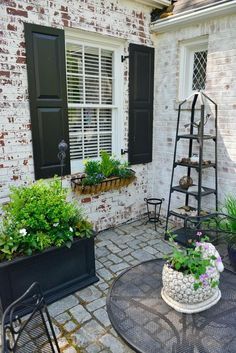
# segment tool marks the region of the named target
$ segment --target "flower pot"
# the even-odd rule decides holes
[[[231,265],[236,272],[236,244],[232,244],[234,245],[228,245],[228,253]]]
[[[163,299],[166,303],[177,311],[185,313],[194,313],[202,311],[207,309],[214,305],[218,302],[221,297],[221,293],[218,287],[213,288],[208,284],[199,288],[195,290],[194,287],[195,278],[191,275],[186,275],[173,269],[166,263],[163,268],[162,276],[163,286],[161,294]],[[217,281],[219,280],[219,273],[216,268],[211,275],[212,278]]]
[[[58,248],[54,247],[37,254],[30,256],[21,257],[13,260],[0,263],[0,295],[1,309],[4,311],[6,307],[24,293],[29,286],[35,281],[39,282],[45,297],[47,303],[51,303],[79,290],[80,289],[98,281],[95,271],[94,242],[94,237],[90,238],[75,239],[70,249],[65,246]]]

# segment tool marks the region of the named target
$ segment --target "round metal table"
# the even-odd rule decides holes
[[[186,314],[178,313],[167,305],[163,300],[160,293],[162,287],[161,274],[164,261],[158,259],[145,262],[131,268],[122,273],[114,282],[107,298],[107,309],[109,317],[113,326],[117,332],[135,351],[143,353],[236,353],[236,275],[232,272],[225,270],[221,276],[221,287],[222,297],[216,305],[206,311],[196,314]]]

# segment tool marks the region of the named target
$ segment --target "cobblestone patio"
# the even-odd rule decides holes
[[[100,281],[93,285],[63,299],[49,306],[50,313],[52,317],[61,350],[64,353],[86,352],[87,353],[129,353],[133,352],[117,335],[110,323],[106,310],[106,299],[109,288],[115,278],[125,269],[140,262],[160,257],[164,254],[170,251],[170,247],[163,239],[163,228],[161,225],[156,232],[153,224],[147,224],[142,220],[120,226],[114,229],[107,230],[100,233],[96,240],[96,268]]]
[[[122,225],[116,228],[107,230],[99,233],[96,239],[96,271],[100,281],[94,284],[50,305],[49,310],[51,315],[61,351],[65,353],[131,353],[133,352],[116,333],[112,327],[107,314],[106,307],[106,299],[108,291],[112,283],[117,276],[126,269],[141,262],[157,258],[162,258],[164,254],[170,252],[171,248],[168,243],[164,240],[164,224],[157,227],[157,231],[154,230],[154,225],[150,223],[146,224],[145,220],[139,220],[131,223]],[[226,267],[229,268],[227,253],[226,248],[219,248],[222,257],[223,256]]]

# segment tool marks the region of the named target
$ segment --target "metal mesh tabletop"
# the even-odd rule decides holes
[[[134,349],[138,352],[145,353],[236,353],[236,275],[229,271],[225,270],[221,276],[221,289],[222,297],[216,305],[209,309],[197,314],[186,314],[178,313],[167,305],[161,297],[161,291],[162,285],[161,274],[164,260],[152,260],[140,264],[129,269],[118,277],[114,283],[107,298],[107,308],[109,317],[114,327],[120,336]]]

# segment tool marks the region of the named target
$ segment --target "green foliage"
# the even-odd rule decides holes
[[[196,290],[200,287],[206,282],[210,284],[212,288],[219,284],[218,282],[211,278],[208,274],[208,269],[213,267],[213,263],[217,258],[214,256],[210,255],[207,257],[203,257],[202,246],[200,245],[205,243],[197,243],[201,246],[196,246],[192,248],[180,248],[174,241],[174,237],[172,236],[169,241],[173,244],[173,251],[171,254],[164,256],[170,266],[175,270],[181,272],[186,275],[193,275],[195,278],[194,289]]]
[[[119,169],[120,162],[119,161],[112,158],[107,152],[103,151],[100,152],[101,156],[100,169],[102,174],[107,178],[111,176],[114,176],[117,169]]]
[[[228,215],[236,219],[236,197],[234,196],[228,196],[225,201],[223,208],[223,210],[225,210]],[[227,239],[226,239],[229,243],[231,245],[236,245],[236,220],[228,218],[226,223],[227,231],[229,230],[233,233],[227,234]]]
[[[128,163],[122,163],[118,160],[112,157],[105,151],[101,151],[101,161],[87,160],[85,163],[85,169],[86,177],[82,181],[82,185],[95,185],[99,183],[103,180],[110,177],[114,177],[127,178],[132,176],[133,174],[132,170],[128,168]]]
[[[101,171],[100,162],[98,161],[92,160],[88,160],[87,162],[86,160],[85,167],[85,172],[87,175],[88,176],[93,176],[101,173]]]
[[[30,255],[36,252],[41,251],[51,246],[60,246],[65,245],[70,246],[75,236],[83,237],[92,235],[92,226],[83,216],[81,210],[77,208],[75,204],[71,203],[66,200],[67,194],[67,190],[61,187],[60,180],[54,179],[47,182],[40,180],[28,186],[15,187],[11,189],[10,201],[4,208],[4,215],[2,227],[0,231],[0,260],[9,260],[17,256]]]

